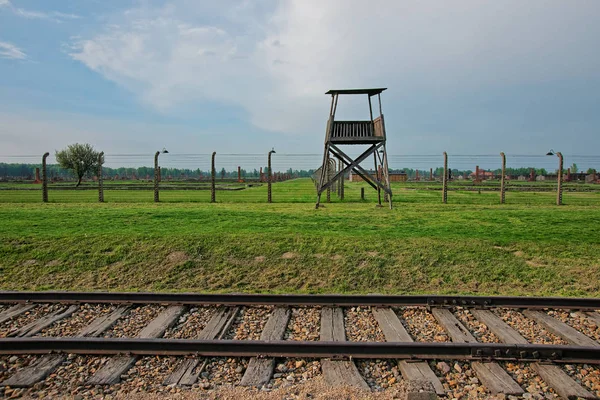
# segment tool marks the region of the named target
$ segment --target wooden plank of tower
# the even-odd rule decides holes
[[[213,315],[207,324],[197,337],[200,340],[214,340],[223,336],[228,330],[239,311],[239,307],[220,307]],[[200,358],[195,357],[184,360],[174,372],[167,377],[163,383],[165,385],[186,385],[190,386],[194,384],[202,371],[203,367],[197,368],[200,362]]]
[[[589,392],[576,382],[559,367],[552,364],[530,363],[532,367],[548,385],[554,389],[562,398],[569,399],[575,398],[594,399],[598,397]],[[471,310],[474,316],[483,323],[503,342],[509,344],[528,344],[528,341],[516,331],[489,310]]]
[[[521,395],[524,391],[517,382],[515,382],[505,370],[496,362],[472,362],[471,365],[477,374],[482,383],[492,394]],[[462,343],[477,343],[476,339],[461,322],[457,320],[453,314],[448,309],[434,308],[432,313],[441,326],[448,332],[453,342]]]
[[[240,385],[245,386],[254,386],[259,387],[268,383],[272,376],[275,365],[275,358],[262,358],[252,357],[242,379]],[[278,307],[273,311],[261,333],[260,340],[264,341],[279,340],[283,338],[291,313],[289,307]]]
[[[377,308],[373,310],[373,314],[379,326],[388,342],[413,342],[413,339],[404,327],[395,312],[390,308]],[[443,386],[439,379],[431,369],[427,363],[423,361],[414,362],[403,360],[398,363],[400,370],[405,379],[409,381],[426,381],[431,383],[437,395],[443,396],[446,394]]]
[[[3,386],[18,387],[31,387],[36,383],[44,379],[66,360],[66,356],[61,354],[51,354],[38,358],[35,362],[28,366],[21,369],[2,383]],[[99,317],[93,320],[91,324],[83,328],[77,336],[81,337],[88,336],[94,337],[99,335],[111,327],[129,308],[128,306],[121,306],[108,315]]]
[[[87,384],[92,385],[107,385],[116,383],[120,381],[120,377],[135,363],[138,358],[137,356],[118,356],[112,358],[93,375],[89,379]],[[161,337],[168,328],[173,325],[185,310],[185,306],[171,306],[166,309],[153,320],[139,333],[138,338],[156,338]]]
[[[371,390],[358,371],[353,361],[329,360],[326,359],[321,361],[322,370],[325,381],[332,386],[352,386],[367,390]],[[342,308],[337,307],[322,307],[321,316],[320,341],[346,341],[343,314]]]

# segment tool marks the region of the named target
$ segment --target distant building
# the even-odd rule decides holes
[[[390,171],[389,174],[390,182],[406,182],[407,180],[407,174],[404,172],[394,172]],[[352,182],[362,182],[364,181],[362,177],[360,175],[350,172],[349,175],[349,181]],[[375,172],[373,171],[368,171],[371,175],[375,176]]]
[[[494,178],[494,173],[489,171],[485,171],[480,169],[479,172],[479,179],[490,179]],[[478,178],[476,172],[471,172],[473,173],[469,174],[469,178],[474,179]]]

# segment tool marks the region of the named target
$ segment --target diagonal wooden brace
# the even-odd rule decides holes
[[[346,166],[343,170],[339,172],[328,182],[321,187],[318,192],[320,194],[335,182],[338,178],[351,170],[356,172],[368,183],[374,188],[380,188],[390,195],[392,194],[390,189],[388,188],[378,180],[371,176],[367,171],[362,168],[359,164],[361,162],[374,152],[376,152],[378,148],[382,146],[382,143],[378,143],[373,145],[364,152],[363,152],[355,161],[334,145],[330,145],[329,151],[342,160]]]
[[[353,160],[344,153],[336,147],[334,148],[336,149],[330,148],[330,152],[340,159],[345,165],[350,165]],[[364,175],[362,171],[354,167],[352,171],[363,178],[373,189],[377,190],[377,185],[371,181],[373,181],[372,177],[367,173],[368,177]],[[334,147],[333,145],[330,146]],[[347,159],[343,158],[346,157]]]
[[[334,181],[347,172],[355,168],[360,168],[358,164],[368,157],[372,153],[377,150],[380,144],[374,144],[368,149],[364,152],[355,160],[353,160],[340,150],[336,148],[336,150],[341,154],[332,153],[337,156],[341,156],[346,159],[350,159],[352,161],[349,163],[346,162],[347,166],[343,170],[339,172],[330,180],[322,185],[318,190],[318,194],[320,194],[330,186],[332,185]],[[333,146],[331,144],[329,151],[331,152]]]

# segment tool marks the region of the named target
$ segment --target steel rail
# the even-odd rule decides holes
[[[600,309],[600,298],[536,297],[480,296],[426,295],[353,295],[319,294],[312,295],[302,294],[212,294],[190,293],[156,293],[134,292],[64,292],[60,291],[24,292],[0,291],[0,303],[34,302],[38,303],[111,303],[148,304],[154,303],[167,304],[197,305],[204,304],[237,305],[339,306],[433,306],[437,307],[452,306],[475,307],[538,308],[591,309]]]
[[[427,360],[436,359],[446,359],[516,361],[543,361],[589,363],[600,364],[600,347],[591,347],[558,345],[475,343],[423,342],[339,342],[317,341],[307,342],[281,341],[153,339],[93,338],[68,337],[64,338],[32,337],[34,338],[8,338],[0,339],[0,354],[45,354],[54,352],[91,355],[98,354],[160,355],[165,356],[190,355],[205,356],[244,357],[298,357],[343,359],[354,358],[419,359]]]

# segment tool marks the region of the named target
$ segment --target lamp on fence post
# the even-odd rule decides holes
[[[104,156],[104,152],[100,152],[98,158],[98,191],[99,189],[98,196],[99,202],[104,202],[103,181],[103,168]]]
[[[272,150],[268,152],[268,175],[267,180],[268,178],[268,203],[272,203],[272,174],[271,159],[271,155],[276,152],[273,147]]]
[[[215,164],[215,160],[216,152],[212,152],[211,163],[211,203],[216,203],[215,186],[215,177],[216,173]]]
[[[160,171],[158,163],[158,158],[161,153],[165,154],[170,152],[168,152],[164,147],[162,151],[158,151],[155,153],[154,160],[154,202],[159,202],[159,187],[160,175]]]
[[[158,158],[160,153],[158,150],[155,154],[154,159],[154,202],[159,202],[159,173]]]
[[[48,186],[47,173],[46,160],[49,155],[48,151],[43,155],[42,160],[42,197],[43,202],[48,202]]]
[[[446,204],[447,202],[447,194],[448,174],[448,157],[446,152],[443,153],[444,159],[444,166],[443,187],[443,203]]]
[[[545,155],[549,156],[556,155],[559,159],[559,167],[557,175],[557,197],[556,204],[560,206],[561,204],[562,206],[562,185],[563,163],[563,157],[561,152],[556,152],[552,149]]]
[[[505,184],[506,164],[506,158],[504,152],[500,153],[502,159],[502,163],[501,190],[501,204],[505,204]]]

